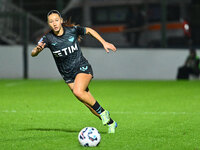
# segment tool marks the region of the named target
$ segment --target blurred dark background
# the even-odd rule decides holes
[[[46,14],[53,9],[59,10],[65,20],[71,17],[72,21],[83,26],[89,26],[97,30],[105,39],[115,43],[119,47],[130,47],[145,48],[160,47],[177,48],[200,47],[199,41],[200,39],[200,0],[121,0],[113,0],[109,1],[103,0],[27,0],[0,0],[0,23],[1,21],[0,30],[0,44],[8,45],[23,44],[23,40],[27,40],[29,44],[35,44],[38,40],[48,29]],[[90,39],[84,41],[82,45],[94,47],[99,45],[94,41]]]

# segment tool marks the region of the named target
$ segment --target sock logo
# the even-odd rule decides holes
[[[101,110],[102,107],[100,105],[99,108],[95,111],[99,114],[102,113],[102,108]]]

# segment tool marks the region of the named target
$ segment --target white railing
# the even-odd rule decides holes
[[[12,15],[8,15],[0,16],[0,39],[9,44],[21,44],[23,40],[23,36],[24,28],[23,30],[24,19],[23,14],[26,14],[28,21],[28,26],[29,24],[28,30],[29,34],[28,38],[30,43],[34,42],[38,39],[35,39],[42,33],[41,29],[45,29],[47,25],[45,22],[36,17],[20,8],[15,5],[11,3],[7,0],[1,0],[0,9],[0,13],[5,13],[14,14]],[[18,14],[20,15],[15,15]]]

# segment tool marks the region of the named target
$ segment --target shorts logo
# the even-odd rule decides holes
[[[82,71],[86,71],[88,68],[88,66],[84,67],[80,67],[81,72]]]
[[[72,82],[72,80],[67,80],[64,82],[69,83],[67,82]]]

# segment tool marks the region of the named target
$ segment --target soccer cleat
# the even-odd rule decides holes
[[[108,111],[106,110],[104,111],[100,114],[100,115],[102,122],[103,125],[106,125],[110,120],[110,116]]]
[[[117,123],[114,121],[112,124],[108,125],[108,133],[115,133],[115,129],[117,128]]]

